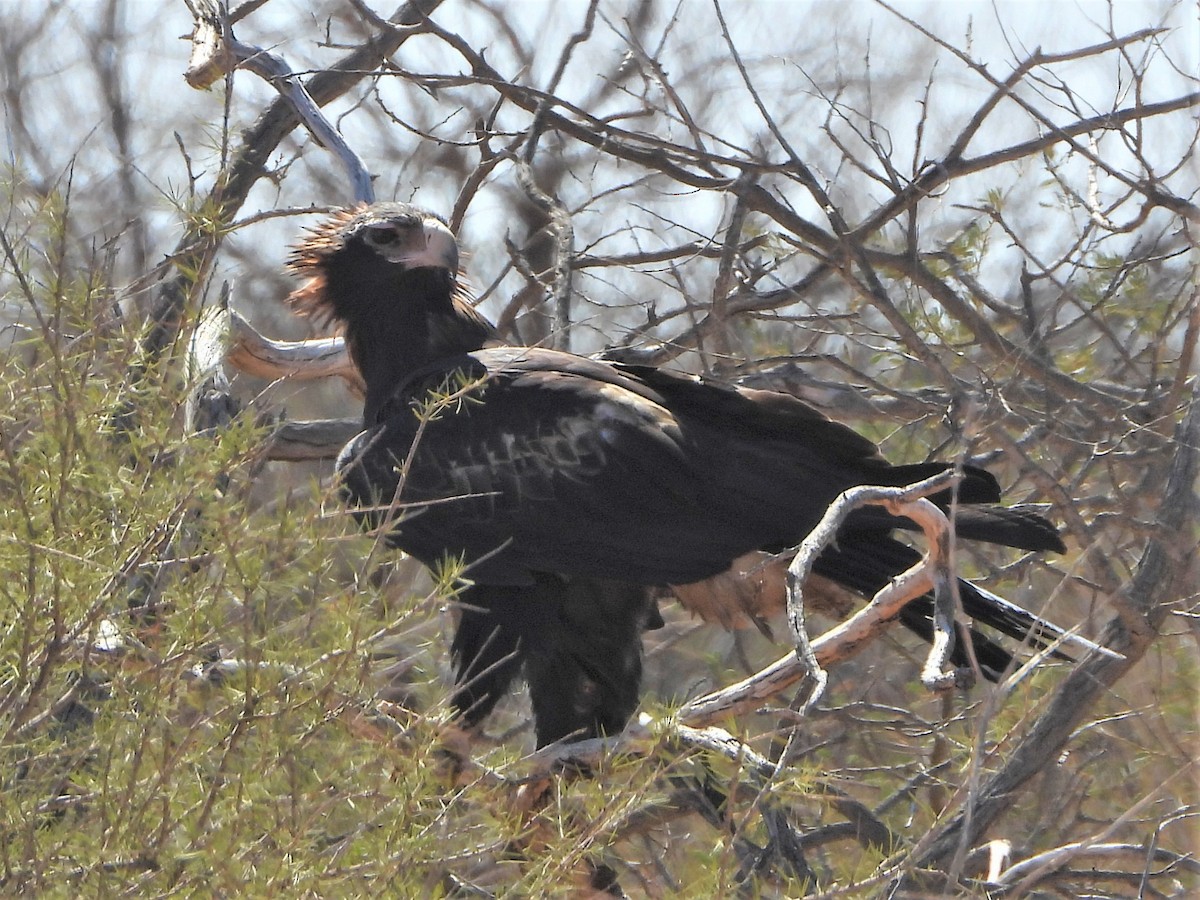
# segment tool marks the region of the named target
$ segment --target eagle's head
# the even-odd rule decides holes
[[[287,268],[293,273],[309,280],[290,295],[289,301],[298,312],[321,319],[346,321],[355,318],[355,311],[367,312],[378,298],[399,296],[419,283],[424,293],[432,290],[444,294],[447,300],[470,301],[460,279],[458,242],[446,222],[436,214],[405,202],[384,202],[341,209],[308,231],[292,249]]]
[[[349,351],[366,385],[365,421],[371,423],[411,372],[437,361],[477,350],[494,338],[494,327],[475,310],[460,274],[458,243],[446,222],[436,214],[406,203],[385,202],[340,210],[310,230],[294,248],[288,264],[290,271],[308,280],[288,298],[294,309],[323,323],[337,322],[345,335]]]

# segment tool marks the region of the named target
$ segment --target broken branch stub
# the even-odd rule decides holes
[[[344,340],[341,336],[295,341],[272,340],[264,336],[237,313],[230,311],[228,331],[229,335],[226,361],[240,372],[268,380],[287,378],[308,381],[330,376],[338,376],[344,380],[360,395],[365,392],[362,378],[349,356]]]

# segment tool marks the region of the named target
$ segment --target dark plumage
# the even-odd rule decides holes
[[[458,277],[458,248],[446,224],[432,213],[401,203],[384,203],[339,213],[313,231],[292,256],[291,267],[311,280],[292,296],[298,309],[339,321],[367,387],[364,429],[343,451],[337,464],[348,500],[373,526],[392,516],[388,541],[433,567],[448,557],[464,559],[471,584],[460,593],[463,612],[453,646],[458,682],[454,703],[469,724],[482,720],[520,672],[530,684],[539,742],[619,731],[636,707],[641,668],[640,632],[659,623],[651,587],[694,582],[721,573],[740,555],[755,550],[781,550],[800,542],[842,490],[857,484],[905,485],[945,470],[945,463],[892,466],[868,440],[788,395],[744,389],[679,374],[536,348],[498,346],[491,326],[471,308]],[[920,557],[890,533],[913,525],[873,507],[854,514],[815,568],[821,575],[869,596]],[[958,487],[958,537],[1031,550],[1063,550],[1055,528],[1031,508],[1000,508],[997,481],[983,469],[968,467]],[[1061,634],[1025,611],[962,581],[963,606],[977,620],[1013,637]],[[991,675],[1008,665],[1009,653],[982,635],[974,635],[975,653]],[[928,636],[930,600],[924,597],[904,610],[903,624]]]

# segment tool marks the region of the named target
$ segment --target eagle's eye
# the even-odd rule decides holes
[[[391,223],[387,224],[373,225],[364,229],[363,237],[368,245],[378,248],[396,247],[401,241],[400,229]]]

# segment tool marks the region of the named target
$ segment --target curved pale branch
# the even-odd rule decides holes
[[[920,497],[941,490],[955,477],[952,471],[906,488],[860,486],[842,493],[801,546],[789,570],[789,618],[798,649],[741,682],[690,701],[679,710],[676,720],[687,726],[702,727],[728,716],[751,710],[810,674],[817,680],[817,690],[810,696],[809,705],[819,697],[824,668],[848,658],[883,631],[908,602],[934,589],[939,581],[953,580],[948,573],[938,575],[939,570],[948,570],[947,554],[935,550],[876,594],[869,604],[852,617],[809,644],[803,619],[802,586],[818,554],[832,541],[839,527],[853,510],[867,503],[889,506],[893,512],[914,518],[926,533],[931,548],[944,547],[948,523],[938,509]],[[946,645],[933,647],[924,674],[934,674],[929,683],[934,687],[943,687]],[[937,515],[930,514],[925,506],[933,507]]]

